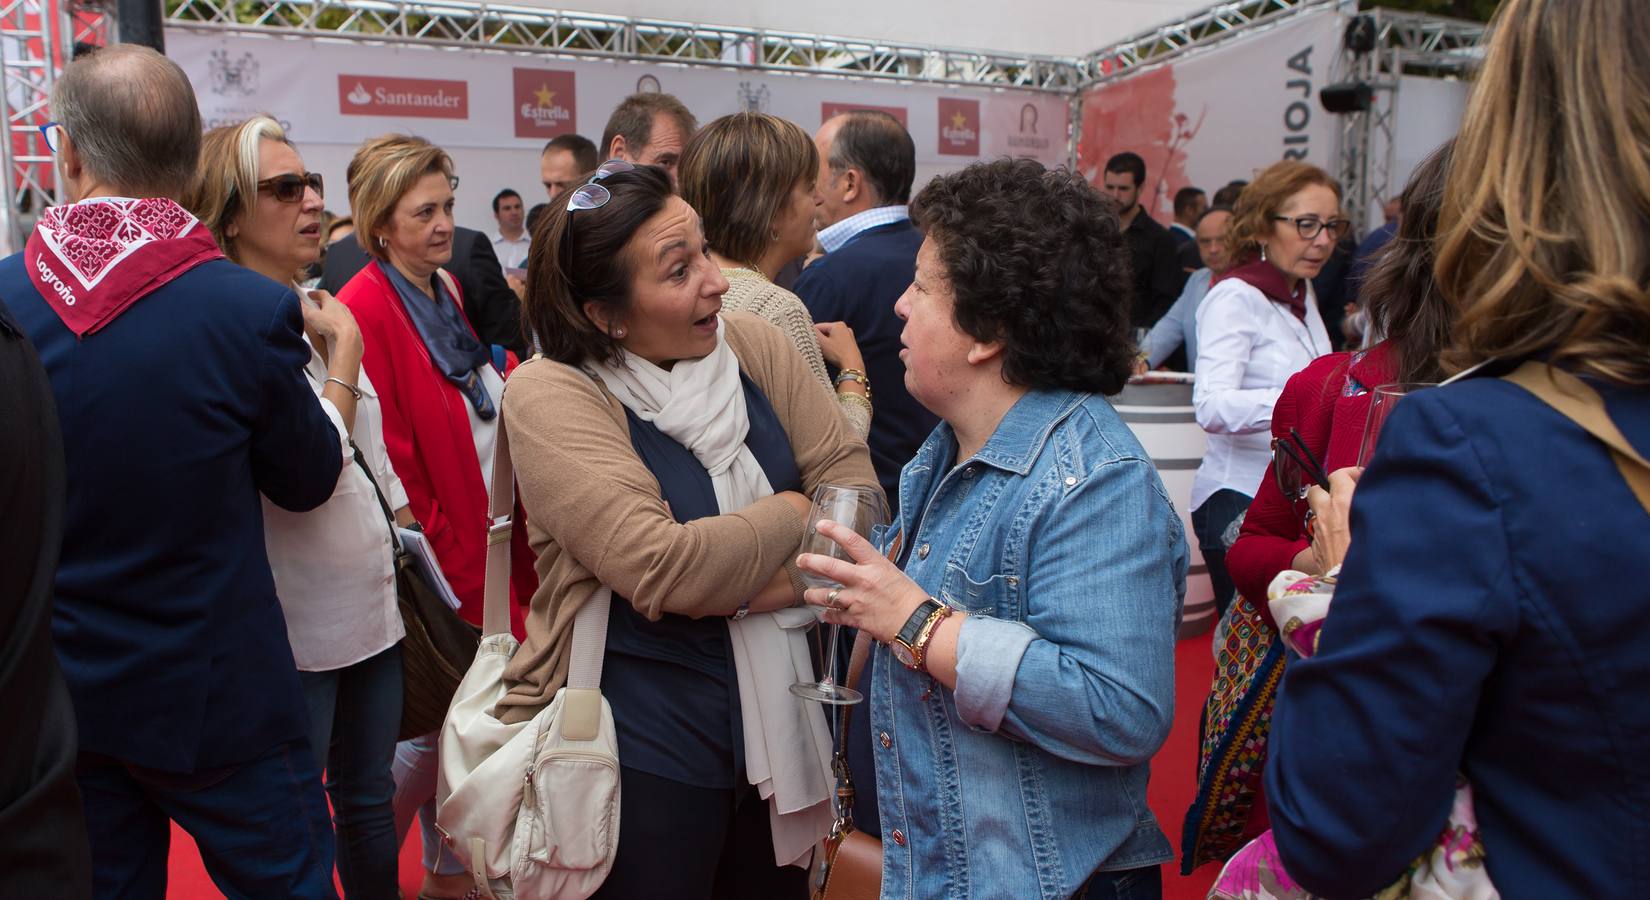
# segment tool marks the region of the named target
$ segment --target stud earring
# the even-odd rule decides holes
[[[622,327],[615,330],[614,335],[615,339],[623,339],[626,335],[626,330]]]

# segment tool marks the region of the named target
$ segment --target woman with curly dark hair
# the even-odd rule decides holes
[[[909,392],[943,420],[903,471],[898,515],[878,546],[831,522],[818,527],[845,548],[853,562],[805,554],[798,565],[843,586],[806,591],[808,602],[828,607],[827,620],[854,626],[883,646],[873,651],[868,701],[883,847],[882,897],[1155,897],[1171,846],[1146,810],[1147,763],[1168,734],[1173,712],[1173,643],[1188,560],[1179,519],[1147,455],[1103,395],[1119,391],[1131,370],[1134,348],[1128,319],[1131,270],[1115,207],[1078,176],[1021,159],[978,164],[931,181],[913,205],[913,220],[925,233],[912,286],[897,303]]]

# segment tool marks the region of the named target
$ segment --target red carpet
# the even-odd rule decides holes
[[[1212,678],[1213,666],[1208,635],[1182,640],[1177,649],[1177,680],[1176,721],[1166,744],[1155,759],[1148,794],[1149,802],[1165,833],[1178,850],[1183,815],[1193,799],[1197,746],[1198,718]],[[174,826],[169,866],[171,881],[167,897],[179,900],[206,900],[223,896],[213,886],[204,869],[192,839]],[[1206,866],[1190,877],[1178,876],[1178,861],[1164,865],[1164,900],[1203,900],[1216,873],[1216,866]],[[416,825],[401,854],[401,884],[405,898],[414,898],[422,879],[418,833]]]

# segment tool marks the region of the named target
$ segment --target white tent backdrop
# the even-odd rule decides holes
[[[1209,6],[1212,0],[1021,0],[1012,4],[975,0],[837,0],[815,3],[782,3],[771,0],[605,0],[600,9],[601,14],[905,42],[1003,52],[1079,57],[1103,46],[1162,25]],[[566,0],[510,0],[516,5],[549,8],[580,8]]]
[[[348,206],[343,172],[356,146],[367,137],[399,130],[423,135],[452,153],[461,178],[457,213],[459,224],[485,230],[493,227],[490,200],[504,186],[520,191],[529,206],[544,199],[538,180],[538,153],[554,135],[573,131],[597,141],[613,106],[636,90],[660,90],[677,95],[703,122],[742,109],[758,109],[791,119],[812,133],[830,110],[860,106],[887,108],[906,121],[917,145],[918,182],[977,160],[1008,155],[1033,157],[1053,166],[1067,161],[1068,98],[1055,93],[819,77],[771,72],[554,57],[549,55],[369,45],[335,39],[210,35],[172,29],[167,36],[169,54],[180,63],[194,84],[208,127],[239,121],[257,112],[267,112],[285,124],[311,169],[326,176],[329,208],[340,213]]]

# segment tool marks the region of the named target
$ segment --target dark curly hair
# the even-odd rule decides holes
[[[914,222],[936,246],[955,298],[954,317],[960,329],[979,341],[1003,343],[1003,377],[1008,383],[1034,388],[1063,388],[1109,395],[1121,390],[1131,373],[1135,350],[1129,320],[1132,268],[1115,203],[1079,176],[1065,169],[1048,170],[1035,161],[1002,159],[934,178],[918,195],[910,211]]]

